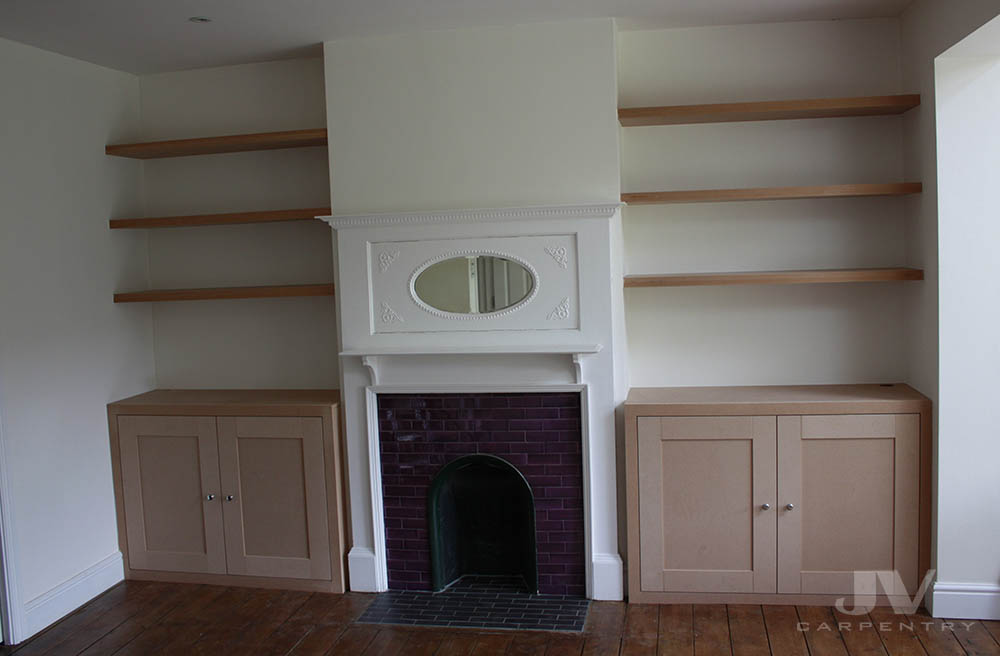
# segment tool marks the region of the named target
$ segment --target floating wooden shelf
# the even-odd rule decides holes
[[[235,135],[126,144],[108,145],[105,150],[107,155],[143,159],[177,157],[181,156],[306,147],[327,145],[327,130],[323,128],[276,132]]]
[[[334,284],[307,284],[305,285],[289,285],[190,289],[156,290],[116,293],[114,297],[114,303],[206,300],[294,297],[334,296]]]
[[[620,124],[627,127],[639,126],[775,120],[890,115],[903,113],[919,105],[920,95],[902,95],[814,99],[673,106],[626,108],[619,109]]]
[[[911,281],[924,280],[923,270],[910,268],[875,268],[870,269],[804,270],[749,272],[701,273],[638,275],[625,276],[624,286],[628,288],[647,287],[707,286],[740,285],[835,283]]]
[[[309,220],[313,220],[317,216],[328,215],[332,212],[330,208],[313,208],[214,214],[141,218],[111,219],[108,226],[112,229],[153,228],[186,227],[220,225],[244,224]]]
[[[862,184],[726,189],[720,189],[625,193],[621,194],[622,202],[632,205],[740,201],[798,199],[874,196],[890,196],[914,194],[922,192],[922,183],[890,183],[888,184]]]

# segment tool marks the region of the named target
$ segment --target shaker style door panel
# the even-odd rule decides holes
[[[779,593],[826,594],[850,594],[854,592],[855,572],[896,571],[906,589],[915,591],[918,573],[919,486],[919,414],[898,415],[833,415],[778,418],[778,493]],[[889,594],[904,594],[895,585]]]
[[[638,462],[641,590],[651,592],[695,592],[774,593],[776,584],[776,417],[638,417]]]
[[[331,579],[331,564],[322,419],[318,417],[218,417],[222,488],[229,574],[286,578]]]
[[[132,569],[224,574],[226,570],[215,417],[118,416],[118,428],[129,565]]]

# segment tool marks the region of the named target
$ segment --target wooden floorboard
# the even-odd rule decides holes
[[[1000,621],[983,621],[982,623],[987,630],[991,635],[993,637],[994,641],[1000,644]]]
[[[129,655],[240,656],[620,656],[636,654],[672,656],[1000,656],[1000,622],[933,619],[922,610],[913,615],[895,614],[892,609],[878,608],[867,614],[850,615],[825,607],[734,605],[654,605],[594,602],[581,633],[484,630],[363,624],[356,622],[375,596],[351,592],[345,595],[132,581],[115,587],[20,646],[0,646],[0,656],[125,656]]]
[[[622,656],[642,656],[656,653],[658,637],[659,610],[657,605],[643,604],[630,604],[627,608],[623,639],[621,649]]]
[[[584,639],[583,656],[603,656],[607,654],[616,656],[620,653],[624,625],[626,614],[626,604],[619,602],[600,602],[591,604],[584,630]]]
[[[856,615],[850,615],[834,610],[834,617],[838,624],[839,631],[849,656],[888,656],[878,632],[875,628],[872,619],[868,613]]]
[[[769,644],[772,654],[780,654],[790,656],[808,656],[808,650],[803,632],[798,629],[799,618],[795,606],[764,606],[762,608]]]
[[[925,613],[919,612],[908,619],[913,622],[916,634],[925,650],[931,656],[965,656],[966,652],[961,645],[951,629],[947,625],[944,620],[932,618]]]
[[[917,636],[909,617],[895,614],[891,608],[876,608],[869,613],[888,656],[927,656],[927,652]]]
[[[768,639],[761,607],[752,605],[728,605],[727,610],[732,652],[734,656],[769,656],[771,652]]]
[[[728,656],[732,654],[731,641],[729,629],[727,609],[725,605],[693,605],[694,625],[694,656]]]
[[[659,606],[659,626],[657,656],[690,656],[694,649],[694,623],[692,606],[688,604]]]
[[[516,635],[513,640],[507,651],[507,656],[543,656],[546,652],[551,637],[541,632],[527,632]]]
[[[958,641],[968,654],[976,656],[1000,656],[1000,646],[987,629],[979,621],[959,620],[950,620],[953,624],[952,631]]]
[[[797,610],[800,620],[809,629],[804,632],[811,656],[847,656],[847,651],[831,609],[823,607],[809,607],[799,606]]]

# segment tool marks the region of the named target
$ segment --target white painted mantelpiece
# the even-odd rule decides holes
[[[352,591],[385,591],[387,579],[376,398],[379,393],[578,391],[582,396],[585,533],[588,597],[615,601],[623,597],[623,574],[618,542],[615,409],[626,395],[620,213],[618,204],[607,204],[352,216],[321,217],[335,229],[336,288],[341,345],[342,403],[345,418],[353,545],[347,558]],[[449,316],[422,303],[413,290],[415,276],[429,264],[455,255],[492,254],[516,261],[532,272],[536,284],[527,298],[507,310],[476,316]]]

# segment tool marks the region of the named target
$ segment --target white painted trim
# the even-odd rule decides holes
[[[580,393],[588,387],[584,384],[541,384],[481,385],[468,384],[464,385],[438,385],[434,384],[418,385],[410,384],[388,385],[380,385],[368,388],[376,394],[443,394],[498,393],[561,393],[565,392]]]
[[[602,344],[567,345],[560,344],[556,345],[464,346],[429,346],[399,347],[374,347],[340,351],[339,356],[413,355],[480,355],[557,354],[596,354],[602,350]]]
[[[4,642],[8,644],[17,644],[31,635],[25,631],[24,609],[21,604],[20,581],[17,570],[16,545],[13,535],[14,512],[5,446],[3,422],[3,411],[0,407],[0,597],[0,620]]]
[[[410,212],[406,213],[328,216],[316,216],[335,229],[359,227],[398,225],[454,224],[461,223],[491,223],[505,221],[575,218],[611,218],[623,204],[546,206],[515,208],[482,209],[438,212]]]
[[[348,553],[348,572],[349,576],[348,589],[354,592],[378,592],[376,559],[375,553],[370,548],[354,546]]]
[[[623,563],[621,557],[617,554],[593,554],[591,565],[594,571],[592,579],[595,585],[589,596],[596,600],[609,600],[614,601],[623,599],[624,591],[624,582]]]
[[[45,628],[91,600],[105,591],[124,580],[123,559],[121,553],[117,551],[64,582],[24,604],[24,612],[26,635],[30,636]]]
[[[615,334],[620,325],[620,278],[620,203],[560,207],[430,212],[329,218],[335,232],[343,406],[355,550],[350,557],[352,590],[385,590],[386,578],[380,454],[371,434],[377,427],[373,394],[395,392],[534,392],[584,390],[584,433],[585,563],[588,594],[620,599],[623,577],[619,558],[615,455],[615,415],[627,389],[619,372],[624,351],[601,348],[623,338]],[[457,329],[452,323],[406,312],[413,302],[405,287],[413,270],[432,256],[462,248],[505,250],[518,238],[535,244],[529,259],[546,279],[540,284],[563,293],[550,293],[544,303],[537,297],[525,312],[540,304],[546,308],[530,317],[515,315],[518,321],[492,320],[491,324]],[[386,301],[406,323],[379,324],[378,308]],[[564,304],[577,321],[573,326],[557,325],[547,317]],[[572,238],[576,247],[561,255],[555,238]],[[408,254],[410,244],[437,245],[424,252]],[[572,273],[571,280],[560,278],[563,272]]]
[[[931,599],[931,612],[934,617],[956,619],[1000,620],[1000,585],[992,584],[960,583],[952,583],[939,581],[934,584]]]
[[[374,588],[370,591],[381,592],[388,590],[387,554],[382,484],[381,479],[381,452],[379,436],[377,393],[372,386],[366,389],[366,404],[369,454],[368,453],[371,488],[374,546],[373,578]]]

